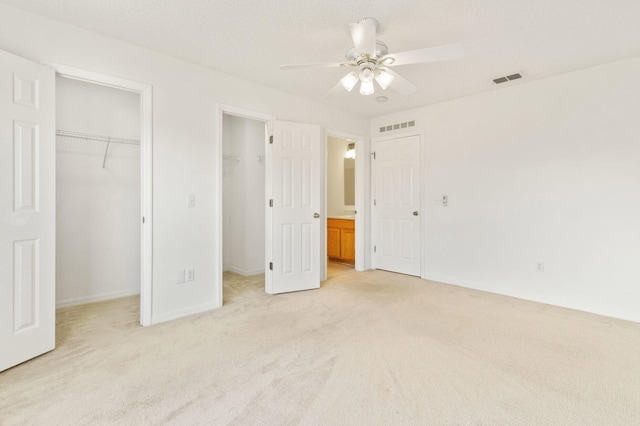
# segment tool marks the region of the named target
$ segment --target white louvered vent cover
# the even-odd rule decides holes
[[[405,122],[388,125],[379,127],[379,133],[383,133],[413,127],[415,127],[415,120],[410,120],[412,121],[407,121]]]

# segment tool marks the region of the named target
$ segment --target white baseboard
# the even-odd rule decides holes
[[[56,301],[56,308],[66,307],[89,303],[113,299],[135,295],[140,295],[140,288],[136,289],[122,290],[102,293],[94,295],[85,296],[60,300]]]
[[[152,315],[151,324],[153,325],[157,324],[200,313],[208,311],[213,310],[220,307],[214,303],[208,303],[186,308],[181,310],[173,311],[167,313],[159,314]]]
[[[231,266],[226,266],[225,268],[224,266],[224,271],[228,271],[233,272],[239,274],[243,276],[250,276],[265,273],[265,269],[261,268],[249,270],[238,268]]]

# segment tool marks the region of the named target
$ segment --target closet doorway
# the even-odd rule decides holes
[[[222,231],[223,251],[222,249],[224,299],[225,303],[233,299],[236,294],[249,292],[264,293],[265,274],[265,237],[266,233],[265,222],[265,149],[268,122],[226,112],[222,114],[222,207],[223,217]]]
[[[150,195],[151,173],[150,165],[151,147],[151,90],[149,86],[78,70],[65,68],[56,76],[56,306],[62,307],[140,294],[140,324],[151,325],[151,265],[150,260],[151,234]]]

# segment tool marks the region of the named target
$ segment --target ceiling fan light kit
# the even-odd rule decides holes
[[[370,95],[374,93],[375,91],[373,81],[362,81],[360,87],[360,94],[363,95]]]
[[[349,25],[354,46],[349,49],[345,55],[347,62],[341,63],[291,65],[281,66],[281,69],[316,68],[333,67],[357,67],[357,71],[351,71],[337,83],[350,93],[359,81],[360,83],[360,94],[367,96],[375,93],[374,79],[384,91],[390,87],[402,95],[410,95],[416,91],[417,87],[387,67],[456,59],[462,57],[463,51],[461,45],[448,45],[390,54],[385,43],[376,39],[376,34],[378,23],[376,19],[368,17]]]
[[[384,90],[385,90],[390,86],[393,81],[395,77],[383,69],[377,69],[375,78],[378,83],[382,88]]]
[[[347,91],[351,92],[359,80],[358,76],[356,72],[350,72],[350,73],[343,77],[340,81],[342,85]]]

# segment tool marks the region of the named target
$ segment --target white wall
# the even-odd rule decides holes
[[[426,230],[424,234],[425,278],[636,321],[640,321],[638,302],[640,298],[640,209],[640,58],[633,58],[530,83],[378,118],[372,120],[371,135],[375,138],[379,126],[415,118],[425,133],[424,145],[427,168],[423,174],[426,199]],[[433,200],[445,193],[449,198],[448,207],[435,207]],[[545,262],[545,272],[534,271],[535,262]]]
[[[214,220],[221,211],[214,203],[218,170],[214,156],[214,146],[216,135],[216,105],[220,103],[275,116],[282,120],[312,123],[355,135],[368,136],[368,120],[359,115],[332,108],[214,71],[143,48],[9,7],[0,4],[0,48],[37,62],[62,64],[153,85],[153,296],[152,323],[212,308],[221,304],[218,296],[221,283],[217,278],[221,272],[214,270],[215,244]],[[187,284],[176,285],[176,271],[194,266],[196,280]],[[186,208],[186,194],[196,194],[196,208]]]
[[[327,216],[338,216],[348,214],[352,214],[354,209],[353,205],[347,207],[344,202],[344,157],[349,141],[331,136],[328,136],[327,143]]]
[[[223,118],[223,155],[231,157],[223,161],[223,234],[224,238],[223,253],[223,268],[243,275],[252,275],[264,272],[265,256],[265,168],[264,158],[260,162],[257,157],[265,155],[265,122],[258,121],[225,114]]]
[[[102,168],[106,143],[98,141],[88,141],[65,137],[56,137],[56,303],[60,306],[140,293],[140,146],[111,144],[104,168]],[[140,139],[140,100],[138,94],[58,77],[56,81],[56,123],[57,129],[132,139]]]

